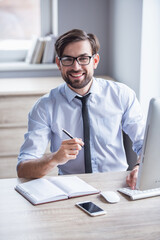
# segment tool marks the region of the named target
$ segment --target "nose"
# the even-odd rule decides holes
[[[78,62],[76,58],[73,63],[72,67],[77,70],[78,68],[78,70],[82,68],[81,67]]]

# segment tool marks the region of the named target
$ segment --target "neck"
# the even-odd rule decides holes
[[[73,88],[68,84],[67,84],[70,89],[75,92],[79,95],[83,96],[87,94],[89,91],[91,87],[93,80],[93,79],[83,88],[79,89]]]

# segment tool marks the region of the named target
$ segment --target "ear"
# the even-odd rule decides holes
[[[55,60],[59,70],[61,70],[61,66],[59,58],[58,59],[57,55]]]
[[[94,56],[93,62],[94,60],[94,69],[96,69],[100,60],[100,57],[98,53]]]

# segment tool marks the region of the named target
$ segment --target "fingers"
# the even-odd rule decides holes
[[[62,145],[66,145],[67,148],[67,144],[69,149],[71,147],[73,149],[77,149],[80,150],[84,145],[84,141],[83,143],[82,139],[77,138],[71,139],[62,141]]]
[[[135,167],[127,177],[126,179],[126,183],[127,183],[129,187],[130,185],[131,189],[135,190],[133,189],[135,189],[137,180],[138,172],[139,167],[137,167],[139,166]]]
[[[62,141],[62,143],[59,149],[54,155],[54,161],[58,163],[56,164],[63,164],[70,160],[76,159],[76,155],[77,156],[79,152],[82,148],[84,144],[82,140],[77,138],[73,138],[75,139],[71,139]]]
[[[70,155],[73,155],[72,158],[73,159],[75,155],[75,159],[84,144],[81,139],[75,138],[73,139],[63,141],[61,147],[66,154],[67,154],[67,158],[69,154]]]

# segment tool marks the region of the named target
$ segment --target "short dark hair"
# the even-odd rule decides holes
[[[55,47],[56,52],[59,57],[62,57],[63,52],[65,48],[69,43],[76,42],[84,40],[88,40],[90,43],[92,51],[92,55],[97,54],[100,47],[99,41],[97,37],[93,34],[89,33],[88,34],[84,31],[79,29],[74,29],[67,32],[62,35],[56,40]]]

